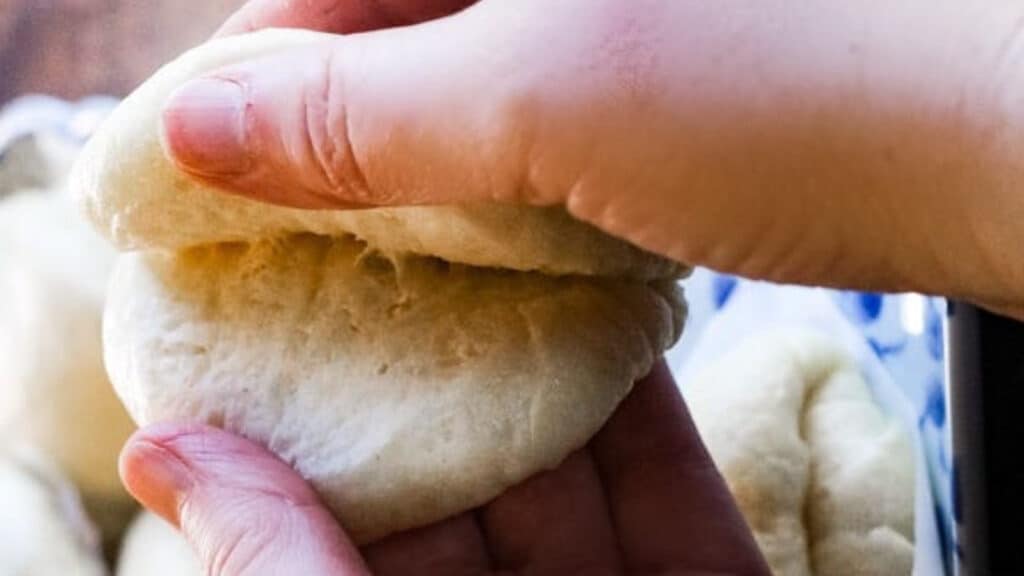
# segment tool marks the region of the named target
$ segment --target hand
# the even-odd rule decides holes
[[[435,525],[396,535],[357,551],[310,488],[294,471],[259,446],[210,427],[161,425],[142,430],[129,440],[121,459],[122,476],[132,493],[145,505],[181,528],[208,574],[247,576],[271,574],[346,575],[476,574],[769,574],[752,538],[696,432],[667,368],[662,363],[636,388],[592,442],[568,458],[558,469],[536,476],[483,507]]]
[[[768,574],[768,570],[723,481],[704,448],[666,367],[662,363],[634,390],[596,438],[554,470],[536,476],[483,507],[434,525],[407,532],[357,551],[312,490],[294,471],[259,446],[211,427],[164,425],[141,430],[129,441],[122,455],[121,468],[125,484],[142,503],[177,525],[196,550],[207,573],[240,575],[288,573],[317,574],[462,574],[519,573],[536,574],[701,573]],[[398,2],[402,9],[382,10],[378,2],[360,4],[362,10],[337,2],[314,1],[295,9],[281,2],[251,2],[223,28],[225,34],[272,25],[291,25],[350,32],[421,20],[454,10],[466,2]],[[177,136],[195,128],[179,124]]]
[[[756,278],[852,288],[926,291],[964,298],[1024,317],[1024,272],[1018,248],[1024,244],[1024,105],[1023,28],[1024,5],[1006,0],[978,4],[953,0],[905,0],[868,6],[857,2],[634,0],[486,0],[445,19],[351,36],[222,70],[179,91],[165,113],[169,150],[184,170],[240,194],[310,207],[439,203],[486,200],[566,205],[574,215],[647,248],[686,262]],[[255,2],[227,28],[226,33],[275,23],[342,31],[410,23],[451,11],[468,2],[318,0],[309,11],[276,1]],[[242,113],[249,130],[235,134]],[[213,87],[229,78],[235,91]],[[211,107],[211,93],[227,99]]]

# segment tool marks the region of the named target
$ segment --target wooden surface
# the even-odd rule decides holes
[[[22,93],[35,92],[70,98],[94,94],[124,95],[162,64],[184,50],[208,37],[243,0],[0,0],[0,103]]]

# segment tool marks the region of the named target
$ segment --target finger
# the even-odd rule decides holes
[[[649,376],[638,384],[592,443],[592,449],[605,489],[612,519],[628,571],[647,573],[678,566],[717,572],[755,575],[769,573],[750,532],[700,439],[667,367],[660,362]]]
[[[1012,3],[932,2],[924,13],[915,1],[865,11],[853,3],[728,2],[726,7],[698,2],[626,2],[619,0],[525,1],[479,3],[451,17],[419,25],[356,35],[320,49],[281,55],[224,71],[220,91],[230,103],[211,115],[202,101],[215,90],[201,81],[176,94],[165,119],[169,151],[184,171],[235,193],[301,206],[389,205],[504,200],[565,204],[573,215],[650,250],[685,262],[761,279],[852,288],[940,292],[1005,308],[1024,302],[1024,269],[1015,259],[1024,204],[1016,185],[1024,174],[1020,144],[1024,139],[1024,116],[1014,104],[1024,89],[1024,73],[1011,64],[1020,44],[1022,6]]]
[[[140,430],[127,442],[120,459],[121,475],[130,492],[144,505],[179,527],[198,555],[208,574],[228,574],[238,576],[273,574],[343,575],[350,576],[369,574],[358,552],[307,483],[285,464],[261,447],[223,431],[203,426],[158,425]]]
[[[599,574],[616,568],[620,561],[605,498],[594,463],[588,451],[583,450],[573,454],[555,470],[543,473],[511,489],[482,510],[479,515],[485,536],[496,568],[514,573],[557,574]]]
[[[373,573],[378,576],[403,576],[411,574],[486,574],[491,566],[481,533],[472,513],[457,516],[434,525],[401,533],[364,548],[363,553]]]
[[[261,200],[301,207],[441,203],[515,197],[523,188],[524,152],[518,149],[531,122],[501,117],[497,109],[514,107],[511,94],[495,94],[515,68],[517,42],[495,42],[495,35],[508,36],[509,21],[493,16],[505,3],[478,4],[452,17],[413,26],[345,37],[232,66],[184,85],[169,100],[163,116],[164,145],[180,169],[207,183]]]
[[[310,0],[298,3],[285,0],[251,0],[229,18],[215,36],[233,35],[270,27],[286,27],[303,28],[336,33],[352,33],[417,23],[451,14],[471,4],[474,0]]]

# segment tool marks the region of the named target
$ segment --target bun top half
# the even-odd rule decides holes
[[[305,210],[271,205],[220,192],[195,181],[178,170],[165,154],[160,141],[160,110],[173,91],[186,82],[215,69],[279,51],[331,40],[334,36],[301,30],[272,29],[245,35],[215,40],[190,51],[162,68],[122,103],[85,147],[71,177],[77,197],[96,228],[123,250],[157,249],[178,250],[207,244],[256,241],[302,233],[330,236],[354,236],[379,253],[433,256],[453,263],[561,275],[619,276],[645,280],[678,276],[682,268],[676,263],[644,251],[577,220],[560,207],[535,207],[489,203],[454,206],[405,207],[358,210]]]

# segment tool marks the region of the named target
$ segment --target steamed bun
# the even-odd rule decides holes
[[[684,313],[675,282],[683,268],[571,218],[564,208],[482,204],[358,210],[295,210],[217,192],[178,172],[161,150],[160,107],[178,85],[220,66],[331,38],[307,31],[269,30],[209,42],[167,65],[121,104],[85,148],[71,177],[78,196],[95,227],[123,250],[112,285],[104,323],[105,358],[113,383],[132,416],[141,424],[173,419],[211,423],[259,441],[295,467],[312,484],[357,542],[364,543],[479,506],[531,475],[555,466],[598,431],[633,384],[680,335]]]
[[[139,514],[129,527],[122,543],[117,563],[116,576],[201,576],[203,572],[197,557],[184,538],[173,526],[154,514],[147,511]]]
[[[81,219],[70,196],[62,190],[28,190],[0,200],[0,437],[7,441],[31,444],[53,459],[79,488],[90,511],[108,535],[115,536],[135,508],[132,500],[122,488],[117,471],[118,452],[134,426],[110,385],[103,365],[101,320],[107,281],[116,256],[110,246]]]
[[[788,576],[813,575],[822,576],[904,576],[911,573],[914,554],[914,460],[909,437],[900,424],[884,416],[875,403],[854,359],[828,339],[810,331],[791,330],[766,333],[750,337],[685,385],[684,392],[693,417],[712,456],[722,472],[774,573]]]
[[[98,534],[86,518],[74,489],[51,465],[32,452],[4,450],[0,455],[0,576],[104,576],[106,572],[100,552]]]

